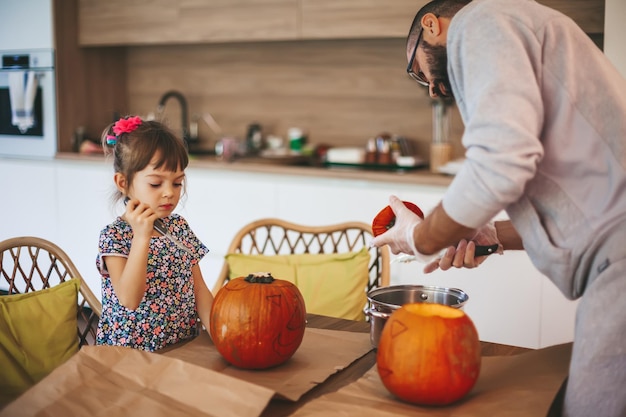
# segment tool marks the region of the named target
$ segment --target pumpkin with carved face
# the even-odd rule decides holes
[[[405,401],[421,405],[446,405],[461,399],[471,390],[479,376],[481,363],[481,348],[476,328],[468,316],[461,310],[440,304],[428,303],[410,303],[393,312],[382,330],[377,353],[377,370],[384,385],[392,394]]]
[[[245,369],[263,369],[279,365],[287,361],[297,350],[303,339],[306,322],[306,312],[304,300],[298,288],[291,282],[274,278],[268,273],[258,273],[230,280],[215,296],[212,307],[209,331],[216,348],[226,361],[235,366]]]

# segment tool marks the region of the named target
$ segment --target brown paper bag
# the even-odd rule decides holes
[[[74,356],[0,412],[0,417],[38,416],[89,417],[114,415],[164,417],[177,416],[208,416],[243,417],[260,415],[274,395],[295,402],[306,392],[372,350],[368,334],[307,328],[301,346],[291,359],[284,364],[271,369],[259,371],[241,370],[228,365],[222,358],[206,333],[191,341],[165,350],[159,354],[121,347],[101,346],[85,346]]]
[[[513,356],[483,357],[480,376],[473,390],[462,400],[452,405],[444,407],[422,407],[400,401],[387,391],[379,377],[375,366],[360,379],[336,392],[325,395],[306,404],[293,415],[298,417],[327,416],[331,412],[337,415],[369,415],[375,408],[377,417],[415,416],[434,417],[483,417],[488,416],[531,417],[546,416],[553,400],[567,374],[571,353],[571,343]]]
[[[222,373],[275,391],[278,397],[296,402],[304,394],[317,385],[323,382],[331,375],[348,366],[357,359],[370,352],[372,348],[368,333],[359,333],[342,331],[307,328],[301,345],[293,356],[285,363],[276,367],[260,371],[239,369],[228,364],[221,356],[206,333],[202,333],[199,337],[179,348],[168,351],[162,354],[170,357],[177,358],[202,367],[218,371]]]
[[[253,417],[259,416],[274,394],[272,390],[175,359],[156,354],[128,348],[104,346],[85,346],[69,360],[1,411],[0,417],[42,416],[89,417],[105,416],[150,417],[194,416]]]

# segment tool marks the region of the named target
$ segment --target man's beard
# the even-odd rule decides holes
[[[427,64],[433,81],[433,92],[440,97],[453,97],[453,95],[447,69],[447,47],[443,45],[433,45],[424,40],[423,45],[424,51],[426,55]]]

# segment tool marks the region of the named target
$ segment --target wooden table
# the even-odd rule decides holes
[[[330,376],[326,381],[307,392],[296,402],[277,399],[272,400],[261,415],[265,417],[277,417],[288,416],[308,402],[324,394],[336,391],[342,387],[357,380],[376,364],[376,352],[372,350],[364,356],[355,361],[348,367]],[[346,320],[323,316],[307,314],[307,326],[314,328],[369,333],[370,329],[369,323],[365,322]],[[529,351],[530,349],[481,341],[482,356],[502,356],[518,354]]]
[[[305,392],[296,402],[273,397],[260,415],[265,416],[278,417],[291,415],[297,410],[309,402],[325,394],[335,392],[347,385],[356,381],[376,365],[376,353],[374,349],[367,351],[369,341],[363,340],[360,334],[360,353],[368,351],[365,355],[359,358],[343,369],[330,375],[326,380]],[[369,323],[362,321],[353,321],[309,314],[307,314],[307,327],[313,328],[360,333],[364,336],[369,336],[370,328]],[[530,349],[516,347],[485,342],[481,342],[483,356],[507,356],[530,351]],[[59,397],[58,384],[67,382],[68,374],[56,373],[44,388],[42,398],[47,398],[42,404]],[[93,378],[93,369],[105,370],[108,365],[98,362],[98,366],[93,367],[93,356],[85,356],[85,360],[92,365],[88,366],[82,361],[82,370],[86,367],[90,369],[88,380],[101,382],[101,379]],[[124,387],[125,379],[106,379],[105,384],[112,384],[115,389],[109,390],[114,395],[119,395],[119,389]],[[159,351],[161,353],[181,348],[188,343],[193,343],[192,339]],[[66,402],[63,406],[68,406],[67,401],[72,402],[80,398],[72,396],[67,396],[67,392],[62,392]],[[70,373],[78,369],[77,364],[73,363],[69,365]],[[138,397],[143,398],[142,391],[130,390],[131,394],[135,393]],[[126,349],[118,349],[113,357],[119,358],[120,352]],[[141,370],[145,370],[148,362],[144,361]],[[549,416],[560,415],[555,407],[556,413],[550,413]],[[95,391],[93,383],[90,387],[92,395]],[[553,406],[559,405],[561,400],[553,402]],[[204,335],[206,340],[210,343],[208,335]],[[262,399],[264,404],[268,397],[266,396]],[[98,389],[102,390],[102,385],[98,385]],[[135,389],[138,384],[131,384]],[[140,383],[150,384],[144,380]],[[349,339],[344,333],[343,338]],[[137,404],[136,400],[130,403]],[[125,403],[129,403],[127,397]],[[269,397],[273,394],[268,392]],[[99,407],[100,403],[94,404]],[[97,348],[91,351],[96,352]],[[153,392],[148,389],[146,391]]]

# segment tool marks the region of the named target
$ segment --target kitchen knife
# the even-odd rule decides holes
[[[194,256],[193,252],[189,248],[184,245],[170,233],[165,226],[161,219],[158,219],[154,221],[153,227],[156,231],[164,236],[174,243],[178,247],[184,251],[191,256]],[[127,196],[124,200],[124,206],[131,199]]]
[[[499,246],[498,244],[493,244],[495,245],[476,245],[475,248],[475,257],[482,256],[486,256],[496,252],[497,251]]]
[[[496,253],[499,247],[498,243],[493,245],[475,245],[475,257],[482,256],[487,256],[491,254]],[[402,254],[393,259],[390,263],[406,263],[411,262],[415,260],[415,256],[404,254]],[[435,256],[432,258],[434,259],[437,257]],[[444,250],[440,253],[443,254]]]
[[[170,233],[169,233],[161,219],[156,219],[153,226],[156,231],[160,233],[174,243],[178,247],[184,251],[191,256],[193,256],[193,252],[189,248],[184,245]]]

